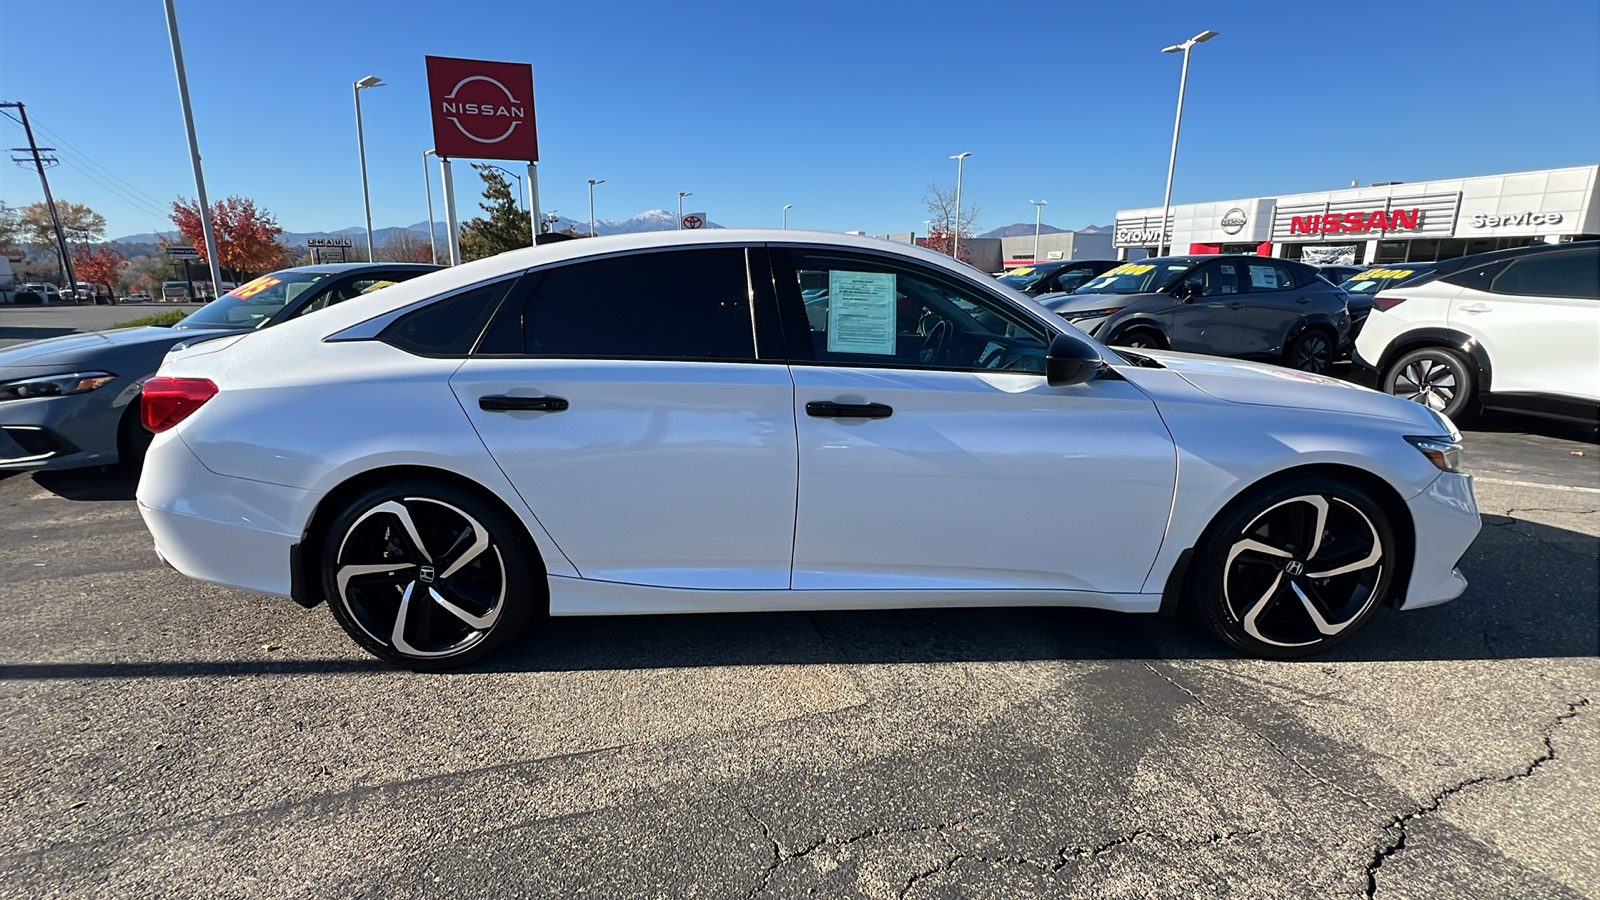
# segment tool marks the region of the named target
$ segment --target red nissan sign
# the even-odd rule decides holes
[[[1373,230],[1384,231],[1418,230],[1421,217],[1421,209],[1414,209],[1375,210],[1370,213],[1354,212],[1349,213],[1306,216],[1292,216],[1290,234],[1366,233]]]
[[[426,62],[435,152],[441,157],[538,161],[538,153],[534,111],[532,67],[527,64],[426,56]]]

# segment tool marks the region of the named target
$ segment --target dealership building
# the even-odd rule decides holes
[[[1432,261],[1504,248],[1600,237],[1600,165],[1425,182],[1376,184],[1335,191],[1229,200],[1173,206],[1166,221],[1172,253],[1243,253],[1320,262],[1390,263]],[[1136,259],[1157,254],[1162,235],[1162,207],[1117,211],[1112,242],[1119,259]]]

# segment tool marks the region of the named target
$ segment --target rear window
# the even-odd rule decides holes
[[[406,351],[425,356],[464,357],[470,353],[485,325],[501,299],[517,280],[513,277],[476,286],[438,300],[399,318],[379,333],[379,339]]]
[[[1544,253],[1513,259],[1492,281],[1489,288],[1493,293],[1528,296],[1584,298],[1600,298],[1600,247]]]

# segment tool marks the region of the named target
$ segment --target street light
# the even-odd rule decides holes
[[[1037,263],[1039,260],[1039,246],[1040,230],[1042,218],[1042,209],[1049,201],[1029,201],[1036,206],[1036,222],[1035,237],[1033,253],[1033,262]]]
[[[793,208],[793,204],[786,204],[782,209],[782,228],[787,229],[787,213],[789,209]]]
[[[961,212],[962,176],[964,160],[971,155],[969,151],[948,157],[958,161],[958,179],[955,204],[955,217],[954,240],[952,255],[954,259],[959,259],[960,224]]]
[[[358,150],[360,158],[361,172],[366,224],[366,236],[369,262],[374,260],[373,238],[367,172],[364,149],[364,135],[362,121],[360,95],[361,90],[385,85],[379,77],[370,75],[353,82],[353,90],[358,136]]]
[[[683,199],[687,196],[693,196],[692,192],[677,191],[678,205],[678,229],[682,231],[683,225]]]
[[[496,169],[516,180],[518,186],[517,191],[517,207],[519,211],[524,209],[523,181],[521,176],[501,166],[487,163],[479,163],[480,167]]]
[[[431,181],[428,170],[427,158],[431,155],[436,155],[436,151],[432,149],[422,151],[422,159],[424,167],[425,190],[427,198],[428,220],[430,240],[431,263],[437,265],[437,252],[433,213],[433,208],[431,200]]]
[[[1166,53],[1183,52],[1182,73],[1180,77],[1180,89],[1176,114],[1162,218],[1160,226],[1161,232],[1161,240],[1158,244],[1158,255],[1164,255],[1170,251],[1170,234],[1167,224],[1170,213],[1170,203],[1174,169],[1183,109],[1190,52],[1194,46],[1206,42],[1218,35],[1215,31],[1207,30],[1179,44],[1163,48],[1161,52]]]
[[[591,229],[590,234],[591,238],[597,236],[595,221],[594,204],[594,189],[597,184],[605,183],[605,180],[588,179],[587,181],[589,188],[589,215]]]

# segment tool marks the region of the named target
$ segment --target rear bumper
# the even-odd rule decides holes
[[[137,493],[140,512],[154,539],[156,552],[163,561],[189,577],[221,585],[287,597],[292,593],[290,549],[299,539],[319,493],[213,473],[206,469],[177,435],[160,435],[148,454]]]
[[[1455,565],[1465,554],[1482,527],[1469,476],[1456,473],[1442,473],[1425,491],[1408,501],[1416,538],[1412,570],[1406,595],[1399,609],[1408,610],[1440,604],[1459,597],[1467,587],[1466,579]]]
[[[1352,350],[1350,355],[1351,369],[1347,379],[1361,386],[1378,390],[1381,374],[1375,366],[1362,358],[1358,351]]]

